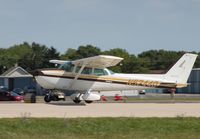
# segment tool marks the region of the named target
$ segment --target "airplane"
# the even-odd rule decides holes
[[[76,103],[80,103],[82,100],[88,103],[98,100],[101,98],[99,94],[92,93],[92,91],[104,91],[139,90],[151,89],[160,88],[180,88],[185,87],[188,85],[187,81],[193,66],[198,55],[189,53],[185,53],[166,74],[131,74],[115,73],[108,69],[108,67],[114,66],[121,62],[124,58],[114,56],[104,55],[100,55],[81,59],[72,61],[58,60],[50,60],[51,63],[58,64],[61,66],[56,69],[39,69],[34,72],[34,76],[36,80],[39,85],[46,89],[52,90],[66,90],[75,92],[71,95],[71,99]],[[45,101],[47,102],[51,101],[47,93]]]

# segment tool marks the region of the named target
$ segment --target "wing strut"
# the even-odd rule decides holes
[[[69,86],[69,91],[71,89],[77,80],[79,76],[87,64],[87,62],[84,62],[79,71],[72,81],[71,82]]]

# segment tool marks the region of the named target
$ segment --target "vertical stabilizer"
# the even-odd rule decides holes
[[[197,56],[198,55],[194,54],[187,53],[183,55],[170,70],[166,73],[164,77],[165,77],[165,80],[170,81],[174,81],[172,82],[184,84],[188,82],[187,81],[193,66],[197,57]]]

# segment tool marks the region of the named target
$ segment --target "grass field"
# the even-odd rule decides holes
[[[32,118],[4,119],[0,119],[0,139],[73,139],[77,138],[82,139],[99,139],[103,138],[114,139],[167,139],[196,139],[200,138],[200,118],[185,118],[177,116],[176,118],[74,118],[65,118],[61,119],[53,118]]]

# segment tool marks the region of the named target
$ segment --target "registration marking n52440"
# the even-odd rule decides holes
[[[148,86],[152,87],[155,86],[159,86],[160,84],[160,82],[156,81],[140,80],[136,80],[130,79],[129,81],[128,79],[127,85],[129,85],[136,86],[134,85],[139,86]]]

